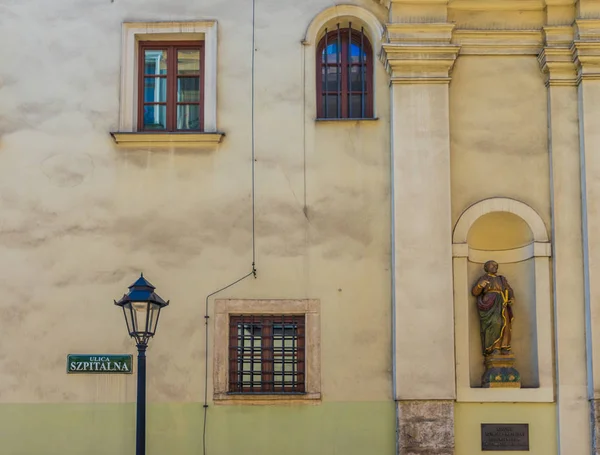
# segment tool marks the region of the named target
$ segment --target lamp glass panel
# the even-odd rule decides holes
[[[133,333],[135,329],[134,329],[132,317],[131,306],[129,305],[123,305],[122,307],[127,327],[127,329],[130,335]]]
[[[156,304],[150,302],[149,307],[148,332],[153,335],[154,335],[156,331],[156,327],[160,310],[160,306]]]
[[[148,331],[146,325],[147,321],[148,307],[151,305],[147,302],[132,302],[133,311],[133,315],[135,330],[138,334],[140,333],[144,333]]]

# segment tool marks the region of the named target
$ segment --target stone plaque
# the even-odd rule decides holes
[[[529,451],[529,424],[481,424],[481,439],[482,451]]]

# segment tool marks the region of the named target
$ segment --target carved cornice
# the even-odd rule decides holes
[[[449,83],[451,70],[461,47],[449,44],[426,45],[394,43],[396,44],[383,44],[381,57],[391,77],[391,82],[398,84],[404,83],[408,84],[421,83]]]
[[[573,43],[575,31],[573,26],[544,26],[543,30],[544,36],[545,41],[547,46],[570,47]]]
[[[576,38],[581,41],[590,40],[600,40],[600,19],[577,19],[575,22],[576,34]]]
[[[600,80],[600,41],[587,41],[575,40],[571,49],[575,64],[577,68],[579,80]]]
[[[458,54],[459,46],[450,44],[454,24],[448,23],[394,23],[387,24],[382,47],[381,59],[391,76],[391,83],[448,83],[450,79],[449,75]]]
[[[573,60],[573,54],[570,47],[545,47],[538,57],[541,69],[546,76],[546,86],[576,86],[578,82],[577,68]]]
[[[452,43],[461,46],[461,55],[538,55],[543,46],[543,36],[541,31],[537,30],[455,30],[452,39]]]

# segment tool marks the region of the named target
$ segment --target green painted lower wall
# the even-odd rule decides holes
[[[334,454],[391,455],[395,454],[395,414],[393,402],[372,402],[346,403],[336,402],[317,405],[240,406],[236,405],[212,406],[208,409],[207,430],[207,447],[209,455],[235,455],[240,453],[302,455]],[[135,404],[1,404],[0,409],[0,438],[2,455],[132,455],[135,449]],[[147,409],[148,455],[202,455],[203,408],[201,404],[150,404]]]

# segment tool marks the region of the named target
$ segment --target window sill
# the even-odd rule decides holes
[[[241,394],[215,393],[213,396],[213,400],[215,404],[224,405],[234,405],[238,404],[257,405],[290,404],[290,403],[309,404],[318,404],[321,400],[321,393],[289,394]]]
[[[372,118],[316,118],[315,121],[320,123],[321,122],[353,122],[372,121],[376,121],[380,119],[378,117],[374,117]]]
[[[188,147],[211,146],[217,145],[222,139],[225,133],[217,132],[212,133],[208,132],[114,132],[110,132],[116,144],[125,147]]]

